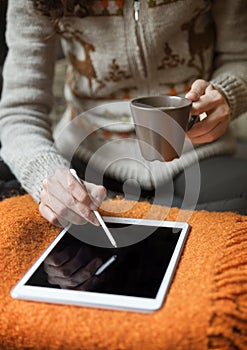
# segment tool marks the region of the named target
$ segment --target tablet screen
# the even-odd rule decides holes
[[[25,284],[29,286],[47,287],[51,288],[93,292],[120,295],[148,298],[155,298],[170,261],[182,230],[178,228],[175,232],[171,227],[153,227],[153,233],[142,240],[134,244],[120,248],[108,248],[94,246],[84,242],[73,234],[66,232],[52,250],[35,271]],[[115,223],[106,224],[114,235],[114,230],[123,228],[126,229],[138,237],[144,233],[147,226],[141,225],[130,225]],[[84,232],[90,232],[92,225],[88,224],[81,227]],[[94,231],[99,234],[102,229],[99,227],[94,227]]]

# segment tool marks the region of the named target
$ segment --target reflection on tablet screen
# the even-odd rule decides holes
[[[152,234],[136,244],[116,249],[108,248],[96,247],[84,242],[67,232],[53,249],[27,282],[26,285],[45,287],[60,289],[66,289],[88,291],[111,294],[151,298],[155,298],[169,263],[180,235],[181,228],[175,234],[172,228],[164,227],[157,227]],[[140,235],[144,231],[146,226],[139,225],[135,225],[135,229],[132,234]],[[108,226],[114,234],[114,228],[125,227],[130,225],[109,223]],[[92,225],[84,225],[83,230],[88,230]]]

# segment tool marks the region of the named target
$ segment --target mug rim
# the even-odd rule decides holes
[[[160,95],[156,95],[154,96],[145,96],[134,98],[130,100],[130,105],[144,110],[155,109],[161,109],[159,108],[163,106],[155,106],[150,104],[150,105],[143,103],[142,100],[144,100],[159,99],[164,98],[168,100],[179,100],[183,102],[183,104],[179,106],[174,106],[174,109],[179,109],[186,108],[192,106],[192,101],[184,97],[180,96]]]

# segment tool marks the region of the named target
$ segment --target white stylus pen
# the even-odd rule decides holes
[[[117,248],[117,246],[116,242],[111,234],[99,212],[96,210],[94,210],[94,213],[99,222],[103,229],[110,241],[112,245],[116,248]],[[71,174],[72,174],[77,181],[84,187],[85,187],[84,183],[82,181],[78,176],[75,170],[74,169],[70,169]]]
[[[95,273],[95,275],[99,275],[110,265],[116,260],[117,256],[118,255],[113,255],[112,257],[108,259],[105,263],[101,265]]]

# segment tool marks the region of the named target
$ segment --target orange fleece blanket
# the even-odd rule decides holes
[[[0,203],[0,252],[1,256],[0,303],[0,349],[65,350],[114,350],[127,349],[142,350],[231,349],[247,349],[247,217],[232,213],[198,212],[191,213],[189,221],[192,228],[180,261],[176,274],[162,309],[152,314],[145,314],[94,309],[73,306],[49,304],[15,300],[10,297],[10,290],[60,231],[40,217],[37,206],[28,194],[24,196],[7,199]],[[159,206],[153,206],[145,202],[138,203],[118,199],[105,202],[100,212],[110,215],[140,218],[145,216],[150,218],[176,220],[178,213],[177,209],[168,210]]]

